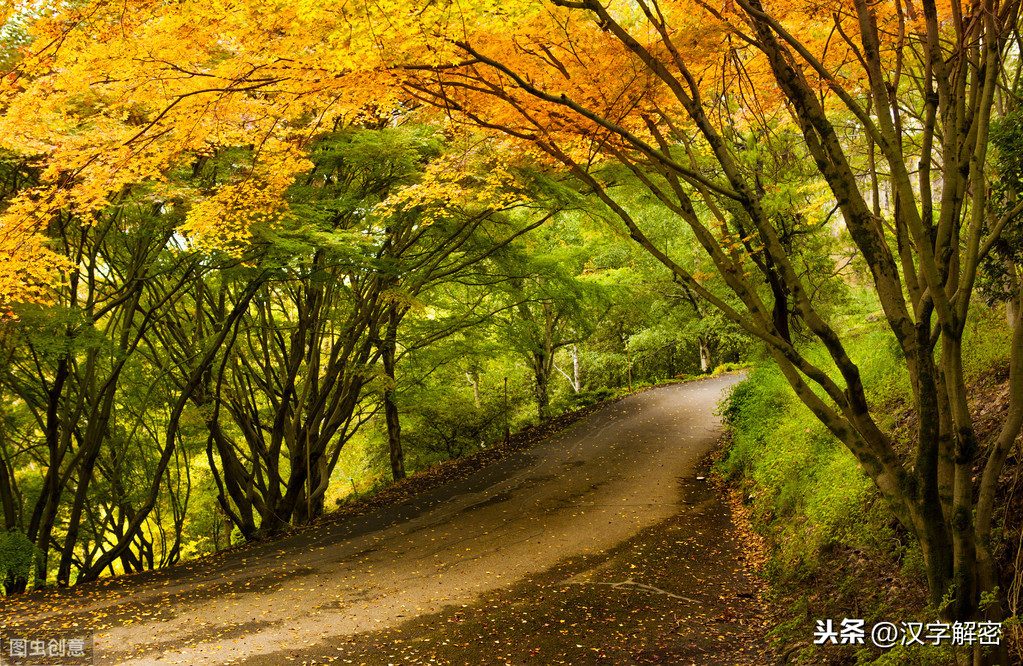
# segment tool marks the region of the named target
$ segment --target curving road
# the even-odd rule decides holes
[[[481,593],[513,583],[568,558],[607,550],[675,514],[679,507],[679,478],[694,474],[697,461],[715,445],[721,431],[714,409],[724,390],[739,380],[737,376],[723,376],[634,394],[588,416],[561,433],[458,482],[340,526],[325,526],[270,544],[239,550],[198,564],[25,599],[5,606],[2,615],[5,624],[104,627],[96,632],[96,663],[163,664],[279,663],[281,651],[306,650],[326,639],[386,628],[452,604],[465,604]]]

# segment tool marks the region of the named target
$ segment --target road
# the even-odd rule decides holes
[[[638,393],[615,402],[581,420],[559,434],[457,482],[342,525],[326,525],[283,540],[234,551],[193,565],[35,596],[6,604],[2,614],[5,625],[94,627],[97,664],[161,664],[282,663],[282,655],[312,648],[326,640],[380,630],[456,605],[467,604],[483,593],[507,586],[571,558],[606,551],[676,514],[680,504],[679,479],[694,475],[697,463],[716,443],[721,429],[713,410],[725,390],[739,379],[734,376],[723,376]]]

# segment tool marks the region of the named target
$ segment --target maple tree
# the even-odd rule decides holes
[[[551,417],[550,388],[555,372],[555,356],[559,349],[578,345],[587,339],[602,322],[602,314],[608,310],[613,291],[592,276],[583,275],[586,245],[567,246],[554,240],[560,235],[557,229],[546,229],[543,238],[532,238],[529,246],[516,253],[500,257],[497,273],[510,276],[501,289],[512,306],[497,320],[507,339],[507,346],[521,355],[531,371],[537,418],[543,422]],[[523,251],[538,254],[532,258],[522,255]]]
[[[799,397],[855,455],[924,551],[932,600],[956,617],[1001,617],[998,603],[981,610],[980,597],[999,588],[991,541],[995,484],[1023,420],[1023,328],[1014,312],[1010,407],[996,442],[981,450],[970,418],[962,364],[963,332],[974,298],[979,266],[1017,222],[1023,206],[1010,182],[1000,198],[987,196],[999,177],[989,151],[991,123],[1014,109],[1020,59],[1014,48],[1019,2],[790,2],[674,0],[427,3],[349,3],[339,8],[311,2],[166,3],[138,1],[115,7],[99,0],[50,10],[32,28],[37,41],[0,88],[2,145],[45,162],[38,184],[13,198],[2,220],[6,229],[26,229],[70,209],[84,218],[104,208],[123,187],[143,181],[172,194],[164,174],[222,146],[253,146],[237,179],[193,198],[184,229],[196,237],[242,241],[261,216],[286,215],[283,186],[311,166],[304,154],[323,127],[354,122],[384,122],[392,114],[439,114],[456,126],[495,132],[506,138],[509,159],[526,154],[563,168],[625,224],[631,236],[689,288],[767,346]],[[902,456],[873,414],[855,361],[846,350],[840,329],[817,304],[786,238],[827,222],[836,211],[870,272],[885,319],[907,362],[920,426],[913,456]],[[735,307],[653,242],[616,196],[603,167],[610,161],[629,171],[667,211],[685,221],[742,308]],[[814,165],[801,198],[786,196],[763,176],[773,166],[795,162]],[[828,364],[814,363],[788,325],[793,321],[828,350]],[[457,178],[426,181],[422,188],[449,194]],[[753,138],[779,150],[746,160]],[[977,459],[984,470],[972,479]]]
[[[998,593],[998,576],[990,544],[996,480],[1023,421],[1023,327],[1013,321],[1010,407],[996,442],[981,451],[969,413],[962,364],[962,341],[979,262],[1023,209],[1012,193],[1001,207],[990,204],[988,140],[997,91],[1018,64],[1010,49],[1019,5],[868,4],[860,2],[825,13],[799,4],[766,10],[760,3],[740,1],[720,11],[704,3],[638,3],[624,6],[558,0],[541,8],[510,38],[472,32],[450,39],[465,57],[462,67],[439,68],[406,84],[417,98],[459,113],[473,122],[522,139],[567,167],[625,222],[634,238],[693,289],[766,344],[800,398],[854,454],[923,549],[933,602],[955,617],[1002,616],[997,604],[979,610],[980,593]],[[842,340],[842,331],[817,309],[784,241],[784,220],[818,225],[822,206],[796,210],[761,191],[758,168],[739,159],[737,135],[747,127],[776,133],[778,119],[801,139],[794,147],[800,160],[812,159],[826,194],[817,200],[834,202],[869,269],[890,328],[906,358],[919,417],[915,459],[904,460],[871,411],[859,371]],[[745,308],[741,313],[706,289],[695,276],[654,245],[601,179],[597,155],[609,157],[630,169],[665,206],[687,222]],[[830,364],[815,364],[786,328],[789,314],[828,349]],[[773,286],[769,300],[758,289],[761,278]],[[979,458],[984,472],[974,482],[974,464]],[[1012,90],[999,94],[1011,106]]]
[[[183,297],[192,278],[205,270],[195,253],[174,253],[172,238],[179,219],[172,206],[153,206],[142,192],[123,192],[121,205],[84,220],[68,212],[50,221],[50,234],[68,258],[67,281],[47,286],[51,301],[42,307],[21,307],[17,326],[8,322],[0,384],[12,399],[5,404],[5,463],[19,461],[0,482],[7,521],[18,520],[37,550],[34,572],[37,580],[46,580],[50,549],[59,550],[58,583],[69,584],[73,569],[85,570],[93,578],[114,561],[136,546],[145,551],[151,544],[141,530],[151,512],[168,497],[164,477],[175,464],[183,410],[242,310],[227,313],[209,337],[218,342],[191,358],[178,385],[168,388],[144,366],[143,349]],[[43,470],[27,479],[16,471],[26,464]],[[102,511],[93,511],[97,495],[108,502]],[[6,507],[25,503],[24,515]],[[148,474],[142,480],[132,473],[144,469]]]
[[[393,401],[398,328],[423,291],[440,280],[460,278],[465,270],[545,219],[543,215],[520,223],[498,218],[521,204],[508,175],[480,170],[476,183],[464,178],[457,189],[422,190],[414,181],[421,167],[427,171],[465,154],[439,155],[440,142],[429,128],[367,131],[321,137],[310,157],[316,166],[291,193],[296,219],[268,229],[268,256],[278,268],[243,319],[243,340],[225,360],[230,372],[212,377],[196,405],[214,411],[208,425],[220,459],[224,480],[217,479],[222,507],[247,537],[279,531],[290,522],[306,522],[323,512],[323,499],[342,449],[355,431],[380,408],[385,414],[392,476],[396,480],[405,476],[397,408]],[[366,390],[379,385],[383,404],[370,406],[361,400]],[[222,422],[221,413],[228,417],[242,437],[231,436]],[[500,197],[485,196],[495,183],[505,183]],[[215,322],[224,315],[211,308],[210,316]],[[432,183],[444,186],[447,176],[441,176]]]

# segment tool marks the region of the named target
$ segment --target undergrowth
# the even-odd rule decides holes
[[[732,442],[717,471],[743,492],[755,527],[769,542],[772,555],[764,571],[780,604],[787,607],[786,618],[779,622],[772,635],[780,651],[789,655],[789,663],[867,664],[970,664],[964,648],[898,647],[884,652],[868,646],[813,646],[813,633],[817,620],[863,618],[868,627],[879,621],[936,622],[936,612],[927,606],[927,586],[922,556],[916,542],[895,520],[878,491],[852,455],[796,397],[780,371],[772,363],[760,363],[735,388],[722,408],[722,417],[730,429]],[[879,421],[907,451],[914,432],[909,381],[900,350],[888,332],[878,328],[861,334],[850,343],[850,355],[858,362],[871,406]],[[995,373],[1007,358],[1006,332],[996,313],[981,312],[967,329],[966,374],[973,380]],[[810,359],[822,367],[830,365],[826,355],[820,350]]]

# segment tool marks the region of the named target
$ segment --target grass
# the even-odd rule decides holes
[[[871,621],[934,621],[934,610],[926,608],[926,587],[922,559],[913,538],[897,524],[869,477],[861,470],[855,458],[796,397],[780,372],[772,363],[760,363],[735,388],[720,412],[730,429],[732,442],[717,471],[742,490],[755,526],[773,548],[765,573],[780,602],[788,607],[785,620],[778,623],[773,635],[783,652],[792,645],[796,663],[921,664],[969,663],[965,653],[957,655],[929,645],[922,649],[899,648],[888,651],[835,646],[825,649],[809,645],[815,619],[858,617]],[[858,363],[871,407],[882,429],[909,437],[907,418],[913,404],[908,374],[901,351],[888,331],[877,325],[861,330],[849,343],[849,355]],[[964,338],[964,369],[970,382],[995,375],[1004,366],[1008,353],[1008,331],[1001,312],[978,309],[969,321]],[[830,372],[834,366],[822,348],[812,348],[806,352],[812,362]]]

